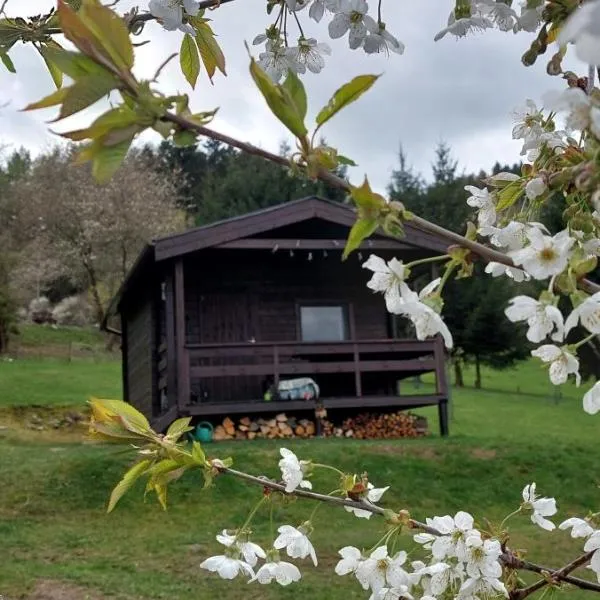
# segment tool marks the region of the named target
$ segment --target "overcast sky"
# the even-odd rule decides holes
[[[366,173],[378,189],[384,188],[396,163],[399,144],[403,146],[413,167],[429,178],[434,146],[442,139],[450,144],[462,170],[488,169],[496,160],[510,163],[519,159],[520,144],[511,139],[511,111],[528,97],[538,102],[545,91],[565,85],[561,80],[547,76],[544,69],[550,53],[533,67],[523,67],[519,58],[531,43],[532,35],[490,31],[458,40],[448,36],[434,43],[433,35],[444,26],[454,0],[384,0],[383,16],[389,30],[407,45],[403,56],[366,55],[361,51],[350,51],[346,40],[328,40],[326,28],[327,16],[319,25],[309,20],[305,32],[331,45],[333,53],[321,75],[305,75],[311,119],[339,85],[361,73],[384,73],[372,90],[323,129],[327,140],[360,165],[349,172],[356,182]],[[221,109],[212,127],[274,151],[286,136],[282,126],[271,116],[248,75],[248,57],[242,41],[250,41],[270,23],[264,11],[265,0],[238,0],[209,13],[227,60],[228,77],[216,76],[214,88],[202,73],[195,92],[190,90],[174,60],[161,76],[160,89],[166,93],[190,91],[192,110]],[[0,70],[0,105],[7,103],[0,111],[0,143],[12,148],[23,146],[36,153],[56,142],[45,122],[54,117],[55,110],[21,113],[20,108],[52,91],[52,83],[39,56],[31,46],[18,46],[11,53],[18,75]],[[148,77],[165,57],[179,48],[182,33],[163,31],[157,23],[149,24],[139,40],[152,39],[152,43],[138,49],[135,74]],[[43,12],[53,5],[52,0],[9,0],[7,12],[11,16]],[[91,112],[51,126],[61,131],[90,122]],[[142,3],[121,0],[119,7],[123,9]]]

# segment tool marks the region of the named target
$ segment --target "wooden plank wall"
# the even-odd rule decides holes
[[[123,312],[123,317],[126,321],[127,333],[126,358],[127,400],[134,406],[140,410],[148,417],[153,416],[153,409],[156,390],[153,368],[153,358],[155,325],[153,321],[152,299],[148,297],[135,305],[126,307]]]
[[[186,260],[185,273],[186,326],[188,343],[243,342],[253,339],[266,342],[293,341],[299,339],[297,308],[299,303],[326,302],[351,304],[352,327],[358,340],[389,338],[389,322],[382,295],[374,293],[365,286],[371,273],[361,267],[361,262],[356,255],[342,263],[340,249],[325,256],[322,251],[314,252],[310,261],[306,251],[288,252],[218,250],[206,251]],[[262,396],[266,382],[263,378],[249,377],[212,379],[204,382],[192,382],[192,394],[199,402],[204,398],[217,401],[258,399]],[[348,377],[348,382],[336,382],[336,389],[350,394],[354,389],[354,377]],[[232,365],[231,359],[204,359],[203,365],[226,364],[218,361],[226,360]]]

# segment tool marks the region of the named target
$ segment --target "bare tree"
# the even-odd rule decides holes
[[[17,276],[30,288],[33,282],[47,281],[59,275],[66,275],[80,286],[88,288],[96,319],[101,320],[104,316],[107,302],[117,289],[142,246],[151,239],[185,227],[185,215],[178,207],[178,191],[175,174],[170,177],[158,172],[147,157],[134,152],[127,159],[115,177],[107,185],[98,185],[94,180],[88,167],[74,164],[71,149],[57,149],[35,160],[28,174],[12,185],[8,193],[20,239],[28,241],[21,245],[21,258]]]

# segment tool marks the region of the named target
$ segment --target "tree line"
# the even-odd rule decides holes
[[[7,156],[0,170],[0,351],[7,346],[9,333],[16,326],[18,310],[42,295],[53,303],[75,295],[85,295],[93,322],[102,320],[108,304],[143,245],[151,239],[194,225],[202,225],[310,195],[317,195],[344,202],[344,193],[323,183],[307,180],[261,159],[211,141],[195,147],[178,147],[166,142],[158,146],[146,146],[131,154],[112,182],[102,187],[95,183],[87,166],[73,165],[71,149],[55,149],[34,159],[26,151],[18,150]],[[476,277],[448,283],[444,316],[456,339],[452,363],[456,385],[464,385],[463,364],[475,365],[475,386],[481,386],[481,365],[504,369],[529,356],[528,342],[502,313],[510,297],[527,292],[520,285],[519,290],[505,277],[494,279],[483,272],[483,265],[475,264]],[[494,165],[489,173],[461,173],[449,147],[444,142],[435,147],[431,180],[413,171],[402,148],[388,186],[388,195],[419,215],[462,234],[473,211],[466,203],[464,185],[482,185],[483,178],[500,170],[518,172],[520,165]],[[550,216],[560,222],[561,212],[559,202],[553,204]],[[280,153],[288,156],[291,149],[282,143]]]

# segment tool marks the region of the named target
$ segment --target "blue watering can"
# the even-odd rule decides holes
[[[211,442],[213,438],[213,428],[212,424],[206,421],[203,421],[198,424],[195,431],[195,436],[198,441],[204,443]]]

